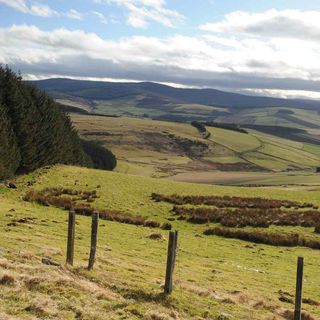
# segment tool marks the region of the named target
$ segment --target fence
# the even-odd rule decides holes
[[[174,273],[178,244],[178,231],[170,231],[169,234],[165,279],[164,292],[167,295],[171,294],[173,290],[173,273]],[[294,320],[301,320],[302,312],[302,295],[303,281],[304,257],[298,257],[297,265],[296,286]],[[70,210],[69,215],[68,225],[67,248],[67,254],[66,263],[73,266],[74,256],[75,223],[75,212],[72,210]],[[94,212],[92,215],[91,238],[91,245],[89,257],[88,262],[88,270],[92,270],[94,266],[97,245],[98,235],[99,212]]]

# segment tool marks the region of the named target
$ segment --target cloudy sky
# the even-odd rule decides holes
[[[122,81],[152,81],[190,87],[211,87],[231,91],[287,97],[301,97],[320,98],[320,0],[314,0],[173,0],[9,0],[0,0],[0,63],[7,64],[16,70],[20,70],[24,77],[30,79],[38,79],[52,77],[65,77]]]

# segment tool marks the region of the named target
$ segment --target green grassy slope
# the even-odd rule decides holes
[[[283,126],[295,128],[309,129],[310,128],[317,128],[319,129],[318,125],[320,116],[317,110],[313,110],[300,108],[272,107],[263,108],[243,108],[240,110],[232,109],[229,115],[223,115],[218,117],[217,121],[228,122],[233,122],[244,125],[247,124],[266,125],[279,126]]]
[[[114,99],[102,100],[91,100],[86,103],[90,105],[84,108],[90,108],[92,112],[99,114],[116,115],[178,121],[190,121],[194,120],[223,122],[240,124],[244,126],[249,124],[252,125],[261,125],[282,126],[292,128],[299,128],[307,130],[314,129],[320,129],[319,122],[320,116],[317,110],[299,108],[267,107],[262,108],[246,107],[239,108],[221,107],[217,105],[210,105],[182,102],[178,102],[162,100],[143,103],[144,99],[148,99],[146,95],[141,94],[125,96]],[[62,102],[68,105],[74,105],[84,107],[85,105],[80,98],[70,98],[66,97],[63,99],[57,99],[58,102]]]
[[[246,152],[258,149],[261,147],[261,143],[257,138],[252,135],[247,134],[234,131],[217,128],[206,128],[212,135],[209,139],[219,144],[225,146],[234,151],[239,153]]]
[[[256,172],[259,176],[261,171],[269,171],[271,176],[279,172],[299,172],[304,171],[310,173],[315,171],[315,167],[320,166],[320,155],[317,145],[302,143],[252,130],[247,134],[218,128],[206,127],[211,134],[210,139],[203,139],[197,129],[186,123],[177,123],[144,119],[122,118],[113,118],[94,116],[72,115],[72,119],[83,138],[98,141],[116,154],[119,164],[117,170],[118,172],[135,174],[156,177],[165,177],[186,174],[196,174],[200,172],[217,172],[221,171],[234,172]],[[216,183],[213,178],[212,183]]]
[[[0,295],[0,319],[27,319],[179,319],[284,319],[285,311],[293,308],[292,304],[279,301],[279,290],[294,294],[296,258],[301,255],[306,258],[304,297],[320,302],[318,270],[320,251],[303,248],[286,248],[261,245],[252,245],[242,241],[203,236],[202,231],[206,226],[191,225],[180,221],[172,221],[173,227],[179,230],[179,248],[174,280],[174,291],[171,297],[163,297],[161,285],[164,279],[167,241],[156,241],[146,238],[151,232],[160,232],[167,239],[167,231],[133,226],[105,221],[100,222],[97,262],[94,271],[90,273],[86,270],[90,238],[90,218],[77,215],[75,264],[73,268],[64,266],[67,223],[67,212],[62,210],[23,202],[19,197],[32,187],[27,187],[28,181],[36,189],[51,186],[60,186],[86,190],[96,189],[100,198],[95,201],[94,206],[118,209],[147,216],[158,221],[164,221],[171,216],[169,204],[150,201],[151,192],[170,194],[226,195],[255,196],[306,201],[319,205],[320,191],[292,191],[280,189],[221,187],[187,184],[73,167],[58,166],[49,170],[45,169],[20,179],[17,190],[13,190],[0,195],[2,208],[0,215],[1,241],[0,280],[6,274],[14,280],[9,284],[2,281]],[[59,268],[40,264],[43,256],[50,256],[62,264]],[[304,303],[304,309],[316,319],[320,319],[320,308]],[[13,219],[34,218],[33,223],[18,223],[14,226],[7,226]],[[309,228],[282,228],[284,232],[299,231],[311,235]]]
[[[318,155],[320,155],[320,146],[318,145],[308,144],[304,144],[303,147],[304,150],[312,153]]]

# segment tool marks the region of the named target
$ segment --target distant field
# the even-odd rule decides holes
[[[137,107],[137,104],[142,97],[138,96],[128,98],[123,98],[112,100],[94,100],[95,106],[95,110],[94,108],[95,113],[105,114],[110,115],[128,116],[137,117],[154,117],[164,115],[162,114],[166,114],[160,110],[150,108],[148,111],[142,108]]]
[[[56,99],[57,102],[63,105],[79,108],[89,112],[93,111],[89,104],[85,103],[85,102],[80,100],[80,101],[69,100],[65,99]]]
[[[252,180],[257,183],[265,181],[269,184],[268,179],[259,178],[268,176],[280,181],[280,175],[274,175],[275,173],[286,172],[281,176],[287,181],[287,174],[296,175],[296,179],[289,177],[290,181],[299,184],[317,183],[318,175],[313,175],[316,166],[320,166],[320,147],[316,145],[294,141],[249,129],[249,134],[217,128],[207,127],[211,135],[208,139],[203,139],[197,129],[186,123],[180,123],[120,117],[121,118],[113,118],[72,114],[72,120],[82,136],[86,139],[97,141],[113,151],[118,159],[118,172],[155,177],[169,177],[176,176],[180,180],[200,182],[216,183],[215,176],[217,172],[229,172],[227,180],[228,184],[239,183],[238,177],[232,182],[233,172],[239,172],[245,181],[251,181],[253,176],[258,176],[259,179]],[[201,179],[204,171],[208,173],[205,179]],[[261,175],[261,171],[269,173]],[[304,176],[301,182],[299,179]]]
[[[71,320],[77,318],[88,319],[142,319],[149,320],[160,319],[203,320],[207,319],[268,320],[272,319],[285,320],[293,309],[292,299],[283,300],[295,294],[296,258],[303,255],[306,263],[304,278],[303,309],[314,319],[320,319],[319,267],[320,251],[303,247],[277,247],[215,236],[204,236],[203,231],[218,224],[193,224],[179,220],[172,211],[172,204],[152,201],[150,193],[187,195],[257,197],[305,202],[320,206],[320,188],[289,190],[285,188],[255,188],[214,186],[180,183],[162,179],[154,179],[75,167],[56,166],[50,169],[43,169],[20,178],[15,189],[0,195],[2,208],[0,215],[1,243],[0,276],[1,283],[0,300],[0,319],[58,319]],[[64,266],[67,228],[67,211],[22,201],[21,198],[28,190],[59,187],[88,191],[97,190],[98,197],[92,205],[99,208],[107,208],[144,216],[161,223],[170,222],[174,229],[180,230],[177,261],[174,273],[174,291],[170,297],[163,297],[161,285],[164,281],[168,231],[108,221],[100,221],[96,264],[93,272],[86,271],[90,243],[91,217],[76,216],[75,266],[69,267]],[[312,232],[314,228],[298,227],[271,226],[267,228],[255,228],[263,232],[275,232],[288,235],[296,233],[318,241],[320,236]],[[48,266],[41,263],[41,259],[48,256],[61,263],[61,267]],[[161,234],[166,240],[158,241],[148,238],[151,233]],[[250,227],[240,229],[250,231]]]
[[[320,129],[319,123],[320,119],[320,114],[315,110],[313,110],[298,108],[265,107],[267,108],[246,108],[239,110],[233,109],[230,115],[226,115],[220,116],[217,120],[223,122],[228,122],[242,124],[268,125],[275,126],[285,126],[294,128],[311,129],[313,128]]]
[[[205,184],[232,185],[247,186],[245,185],[276,186],[289,186],[293,185],[320,186],[320,175],[309,173],[300,172],[292,173],[276,173],[242,172],[199,172],[195,173],[189,172],[191,173],[182,173],[169,178],[175,181],[188,182],[201,183]]]
[[[208,127],[207,130],[212,134],[209,140],[213,141],[230,149],[235,152],[240,153],[252,151],[259,149],[262,145],[258,138],[252,135],[247,134],[234,131],[217,128],[212,128]]]
[[[205,121],[210,117],[218,116],[221,113],[228,114],[228,109],[219,107],[187,103],[186,104],[169,102],[160,108],[157,104],[149,106],[145,106],[141,105],[143,100],[145,97],[142,95],[129,95],[131,96],[105,100],[91,100],[86,103],[84,99],[68,99],[67,97],[63,99],[56,99],[57,102],[70,106],[78,107],[97,114],[144,118],[167,120],[189,120],[191,121],[195,118]]]
[[[320,145],[304,144],[303,147],[304,150],[312,153],[318,155],[320,155]]]

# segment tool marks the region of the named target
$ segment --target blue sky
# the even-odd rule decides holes
[[[128,11],[125,7],[118,6],[107,1],[99,3],[98,1],[90,0],[73,0],[65,1],[61,0],[49,1],[20,1],[30,5],[35,4],[41,6],[48,6],[53,10],[60,12],[67,12],[71,10],[77,10],[82,16],[81,20],[77,19],[72,19],[66,16],[62,16],[42,17],[38,15],[27,14],[14,9],[6,4],[15,2],[15,0],[7,0],[5,1],[0,1],[0,26],[4,27],[8,27],[14,24],[28,24],[35,25],[44,30],[51,30],[55,28],[65,27],[71,29],[81,29],[90,32],[95,32],[100,36],[107,39],[116,39],[120,37],[135,35],[162,36],[178,32],[187,35],[199,34],[198,25],[212,21],[219,21],[224,15],[234,11],[261,12],[274,8],[281,10],[289,9],[312,10],[320,10],[320,1],[315,1],[311,0],[305,1],[298,0],[274,1],[262,0],[258,1],[248,0],[170,0],[166,1],[166,8],[177,11],[185,17],[184,23],[180,23],[174,28],[169,28],[159,23],[150,20],[148,27],[142,28],[134,28],[126,22]],[[93,10],[102,14],[106,17],[107,24],[103,23],[93,12]]]
[[[82,0],[78,1],[18,0],[0,0],[0,63],[8,64],[15,69],[19,69],[26,78],[34,79],[61,76],[66,77],[107,80],[154,81],[173,84],[179,86],[210,87],[233,91],[255,94],[264,94],[288,97],[303,97],[320,98],[318,92],[320,88],[320,1],[282,0],[284,1],[222,0]]]

